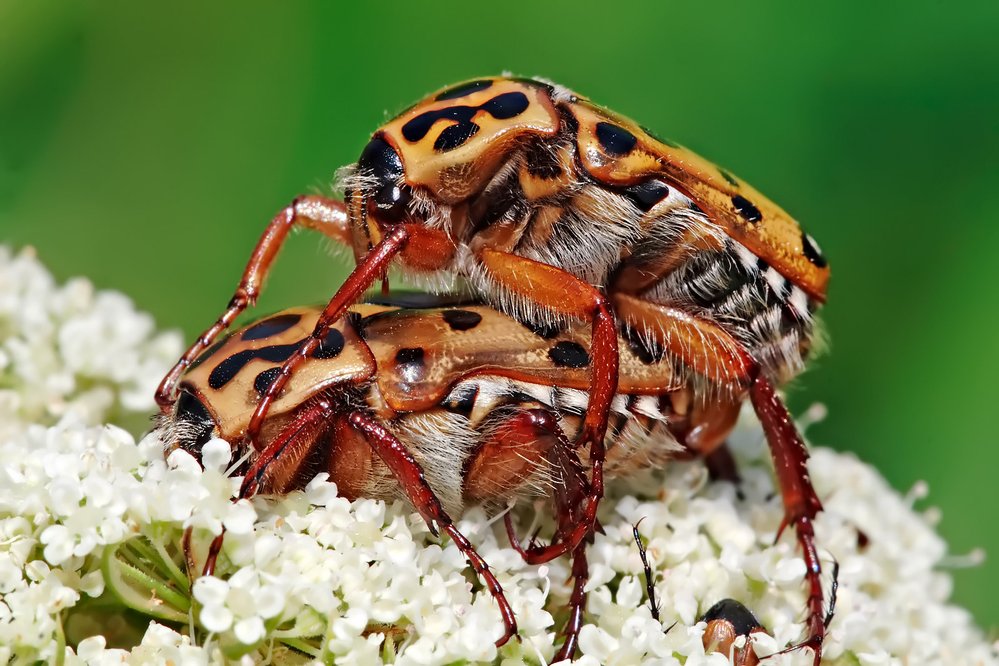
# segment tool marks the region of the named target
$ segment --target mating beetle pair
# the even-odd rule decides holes
[[[284,239],[294,227],[310,228],[352,247],[359,265],[316,318],[312,328],[255,388],[245,425],[227,436],[235,444],[253,446],[262,461],[273,444],[267,436],[275,406],[299,398],[302,385],[315,380],[324,352],[352,304],[395,263],[414,281],[436,291],[452,291],[458,285],[545,340],[589,327],[589,339],[553,353],[587,379],[582,386],[560,376],[540,384],[585,391],[574,445],[558,445],[546,465],[558,467],[563,483],[556,492],[556,535],[548,546],[531,543],[523,552],[530,561],[546,561],[568,552],[579,559],[595,523],[608,457],[607,425],[624,386],[667,366],[670,388],[689,395],[689,413],[701,415],[674,437],[686,448],[707,455],[722,444],[741,401],[751,398],[771,447],[786,509],[785,525],[794,525],[807,567],[808,644],[819,659],[825,630],[822,586],[811,521],[822,507],[809,482],[805,448],[774,387],[799,373],[814,341],[814,312],[824,300],[829,270],[815,242],[782,210],[746,184],[681,147],[657,139],[631,121],[608,112],[560,86],[534,79],[492,78],[468,82],[436,93],[398,116],[376,132],[356,165],[344,171],[345,201],[302,197],[275,217],[257,244],[229,306],[164,379],[156,398],[165,411],[171,409],[182,376],[235,318],[253,303]],[[409,463],[390,427],[371,406],[351,412],[338,432],[362,435],[398,477]],[[397,370],[417,394],[438,380],[415,370],[416,352],[406,352],[395,368],[377,364],[372,381]],[[545,426],[516,423],[507,439],[526,439],[542,450]],[[563,653],[571,655],[583,605],[576,597]],[[516,350],[496,365],[517,370]],[[417,401],[397,412],[418,413],[430,407]],[[333,418],[323,407],[313,407],[316,419]],[[415,471],[405,491],[414,500]],[[381,451],[399,456],[390,464]]]

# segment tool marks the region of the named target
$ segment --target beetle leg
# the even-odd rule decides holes
[[[366,290],[385,274],[392,260],[398,255],[402,255],[409,266],[418,265],[424,268],[438,268],[447,261],[454,251],[454,245],[443,232],[417,224],[400,224],[389,227],[378,243],[362,259],[330,300],[318,318],[311,334],[295,353],[284,362],[279,373],[259,401],[247,427],[245,441],[252,443],[263,424],[271,404],[281,392],[296,369],[322,342],[333,324],[341,318],[348,308],[359,300]]]
[[[728,333],[715,324],[678,308],[648,302],[626,294],[615,293],[612,297],[615,313],[627,328],[638,335],[654,342],[692,371],[719,387],[741,393],[751,381],[756,369],[756,363],[740,343]]]
[[[313,451],[322,428],[328,424],[334,410],[327,400],[315,400],[299,412],[278,434],[256,458],[245,475],[235,501],[248,498],[259,492],[270,492],[283,493],[291,490],[302,465]],[[224,526],[222,532],[214,538],[210,545],[202,575],[213,575],[225,533]],[[189,551],[190,536],[185,533],[185,552]]]
[[[393,228],[367,255],[364,261],[358,264],[331,299],[320,315],[311,335],[283,364],[279,372],[257,404],[246,430],[244,441],[252,444],[264,422],[271,403],[281,392],[298,365],[302,362],[322,343],[331,325],[343,316],[349,306],[357,302],[366,290],[384,273],[392,259],[404,248],[409,239],[409,233],[404,225]]]
[[[604,493],[603,468],[605,453],[604,442],[612,399],[617,389],[619,364],[616,323],[607,299],[599,290],[561,269],[515,255],[484,248],[478,253],[483,265],[494,280],[508,290],[556,312],[590,322],[592,326],[592,370],[589,403],[576,446],[588,446],[591,470],[590,489],[587,509],[581,516],[582,523],[572,530],[566,542],[552,558],[575,549],[594,525],[597,506]]]
[[[822,508],[807,471],[807,450],[789,414],[769,380],[760,373],[759,367],[737,341],[719,327],[675,308],[645,302],[627,295],[614,294],[615,310],[627,326],[653,339],[693,371],[735,394],[748,390],[768,442],[785,508],[785,516],[777,537],[790,525],[794,526],[806,566],[808,626],[808,639],[796,646],[813,648],[816,666],[821,658],[821,647],[825,632],[821,573],[812,521]],[[715,415],[706,414],[700,419],[707,431],[723,436],[726,427],[711,427],[711,422],[724,417],[725,410],[723,406]],[[711,440],[693,443],[705,455],[714,450]]]
[[[578,636],[583,624],[587,594],[585,588],[588,578],[588,564],[586,552],[587,543],[583,542],[572,552],[572,564],[571,575],[574,581],[573,588],[569,601],[570,615],[563,630],[564,640],[562,645],[555,656],[553,662],[572,658],[575,652],[578,641]]]
[[[807,468],[808,452],[790,415],[769,380],[762,376],[757,376],[752,385],[750,393],[755,410],[760,420],[770,448],[785,509],[785,517],[777,535],[778,539],[786,526],[793,525],[803,553],[809,590],[807,603],[808,615],[808,639],[794,647],[810,647],[815,655],[815,666],[819,665],[826,628],[821,580],[821,567],[815,543],[813,522],[822,505],[811,483]]]
[[[175,401],[174,392],[181,373],[246,309],[256,302],[265,280],[280,249],[293,228],[300,227],[317,231],[334,240],[347,245],[350,241],[346,208],[343,202],[319,196],[302,196],[297,198],[273,218],[262,234],[246,266],[233,296],[223,313],[212,326],[203,332],[162,380],[155,394],[156,402],[165,413]]]
[[[633,525],[632,534],[637,546],[639,554],[643,567],[643,572],[646,584],[646,592],[649,603],[650,613],[651,617],[656,621],[660,621],[660,606],[657,600],[654,581],[655,577],[648,559],[646,550],[639,530],[639,526],[644,517]]]
[[[736,461],[730,449],[726,443],[722,442],[718,447],[704,457],[705,464],[708,470],[710,478],[715,481],[726,481],[738,486],[741,482],[741,478]],[[741,491],[737,491],[740,498],[742,498]]]
[[[499,582],[474,547],[453,523],[424,477],[423,469],[399,439],[374,419],[359,411],[354,411],[346,418],[349,424],[365,436],[366,440],[398,480],[410,501],[436,535],[435,525],[450,536],[452,540],[469,562],[473,569],[483,580],[499,607],[506,631],[495,644],[500,647],[517,634],[516,619]]]
[[[526,474],[517,474],[518,467],[536,464],[524,459],[542,458],[552,478],[552,498],[556,520],[554,540],[563,543],[583,523],[582,506],[591,493],[590,483],[575,451],[559,425],[555,414],[539,406],[517,411],[490,429],[491,434],[470,466],[466,482],[473,491],[479,488],[497,488],[501,470],[506,469],[509,477],[510,463],[514,465],[513,483],[520,483]],[[587,595],[585,589],[588,578],[586,551],[590,538],[583,538],[572,551],[572,571],[573,587],[570,598],[570,615],[563,629],[564,641],[554,661],[571,658],[575,651],[583,621]],[[533,563],[534,539],[526,549],[519,544],[508,512],[504,518],[510,543],[529,563]]]

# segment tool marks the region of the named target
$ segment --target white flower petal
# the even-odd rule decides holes
[[[205,469],[212,469],[218,471],[223,471],[230,462],[232,453],[231,445],[224,440],[218,438],[214,438],[206,442],[201,449],[201,453],[202,463]]]
[[[242,619],[234,625],[233,630],[236,637],[239,641],[245,644],[254,644],[263,638],[265,634],[265,628],[263,622],[259,616],[253,616]]]
[[[202,625],[209,631],[217,633],[228,630],[232,625],[234,619],[231,611],[224,606],[218,605],[207,605],[202,608],[199,618]]]

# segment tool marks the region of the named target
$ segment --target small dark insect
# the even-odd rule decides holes
[[[753,633],[759,632],[766,633],[765,629],[749,609],[734,599],[723,599],[715,604],[700,619],[708,624],[702,637],[705,652],[716,652],[733,656],[732,666],[756,666],[760,662],[748,640]],[[744,636],[748,639],[743,647],[734,647],[734,641],[740,636]]]

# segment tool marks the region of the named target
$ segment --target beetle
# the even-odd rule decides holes
[[[707,623],[702,639],[706,652],[718,652],[731,656],[733,666],[758,666],[759,659],[748,642],[753,633],[766,633],[766,630],[752,612],[737,600],[731,599],[722,599],[709,608],[700,620]],[[741,648],[735,646],[735,640],[741,636],[745,637],[746,642]]]
[[[482,304],[426,308],[361,303],[336,323],[273,405],[254,448],[244,438],[257,404],[290,356],[304,348],[321,314],[320,307],[294,307],[242,328],[202,353],[180,378],[178,397],[161,425],[168,452],[180,447],[200,459],[201,448],[212,436],[230,441],[243,478],[238,498],[260,493],[282,494],[305,486],[317,473],[327,472],[343,496],[409,500],[436,534],[435,526],[453,539],[495,598],[506,626],[498,645],[516,633],[516,620],[499,584],[482,558],[451,521],[469,504],[482,504],[494,511],[525,497],[547,497],[554,503],[555,540],[574,528],[591,482],[570,440],[585,426],[591,330],[579,323],[555,332],[540,330]],[[615,477],[692,455],[709,458],[721,453],[746,393],[724,401],[695,392],[667,356],[651,362],[644,352],[621,342],[621,381],[611,403],[611,426],[605,437],[607,474]],[[573,590],[560,658],[572,656],[583,620],[588,575],[585,538],[572,551]],[[520,546],[507,513],[506,524],[512,545],[532,561],[531,549]],[[222,543],[220,535],[212,544],[204,572],[211,573]]]
[[[808,570],[808,645],[819,655],[824,634],[822,590],[812,522],[822,505],[805,480],[806,451],[774,389],[800,372],[815,342],[814,314],[825,299],[830,269],[816,242],[785,211],[729,172],[556,84],[538,79],[491,77],[465,82],[431,94],[376,130],[356,164],[343,170],[344,201],[312,196],[297,199],[268,224],[224,313],[195,342],[161,383],[156,400],[167,410],[182,371],[254,301],[279,249],[293,227],[310,228],[352,248],[358,265],[326,305],[306,345],[288,359],[256,407],[245,436],[256,438],[271,405],[338,319],[393,263],[411,280],[438,291],[450,291],[459,279],[475,296],[531,325],[555,331],[573,319],[591,324],[589,402],[577,445],[588,448],[589,490],[572,528],[547,547],[532,546],[529,552],[538,561],[575,550],[592,528],[603,489],[604,435],[619,375],[619,333],[653,357],[669,356],[681,377],[721,397],[748,393],[761,418],[770,445],[780,456],[778,468],[785,477],[786,525],[794,525]]]

